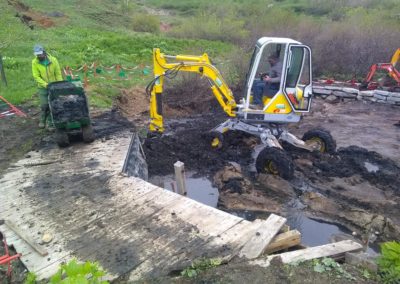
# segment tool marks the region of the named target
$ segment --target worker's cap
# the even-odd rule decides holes
[[[43,46],[42,46],[38,44],[36,46],[35,44],[33,51],[34,51],[34,55],[40,55],[44,54],[45,50],[44,50]]]

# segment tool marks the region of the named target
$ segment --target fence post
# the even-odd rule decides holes
[[[0,69],[1,79],[4,83],[7,88],[7,82],[5,74],[4,67],[2,59],[2,55],[0,53]]]

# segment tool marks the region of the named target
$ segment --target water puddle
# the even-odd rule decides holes
[[[379,170],[379,166],[376,165],[368,162],[364,162],[364,165],[368,172],[371,173],[375,173]]]
[[[352,232],[343,226],[338,225],[310,218],[304,215],[303,211],[289,211],[286,216],[287,220],[286,224],[292,229],[298,230],[301,234],[302,244],[310,247],[328,244],[332,242],[334,237],[351,236]],[[245,210],[228,211],[228,212],[249,221],[253,221],[256,219],[267,219],[270,213]],[[375,246],[367,247],[367,253],[371,255],[377,255],[379,249]]]
[[[218,200],[219,194],[217,188],[212,186],[212,182],[207,178],[202,176],[198,176],[193,172],[186,172],[186,179],[187,197],[209,206],[213,207],[217,207]],[[153,184],[174,192],[176,191],[176,186],[175,179],[173,175],[169,175],[165,176],[153,176],[149,178],[149,182]]]

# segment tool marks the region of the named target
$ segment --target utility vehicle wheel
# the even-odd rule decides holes
[[[302,139],[306,144],[311,145],[316,148],[314,149],[322,153],[328,153],[333,154],[336,150],[336,143],[329,131],[328,131],[324,129],[314,129],[309,131],[308,131],[304,134]]]
[[[87,143],[90,143],[94,141],[95,140],[95,136],[92,125],[89,124],[89,125],[82,127],[82,133],[83,141]]]
[[[59,147],[67,147],[70,143],[68,135],[66,131],[62,129],[56,129],[55,137],[56,143],[57,143]]]
[[[212,131],[211,133],[210,131],[208,138],[209,136],[209,142],[212,148],[215,149],[221,149],[223,145],[223,142],[224,138],[222,133],[214,131]]]
[[[283,178],[288,180],[293,178],[294,174],[294,167],[293,162],[291,158],[284,150],[274,147],[265,147],[259,154],[256,160],[256,168],[258,173],[269,173],[274,175],[278,175]]]

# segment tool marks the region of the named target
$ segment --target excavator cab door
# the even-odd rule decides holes
[[[294,112],[309,112],[311,103],[312,93],[311,51],[309,47],[302,45],[290,45],[286,63],[286,67],[283,78],[283,88],[282,90],[286,97]]]

